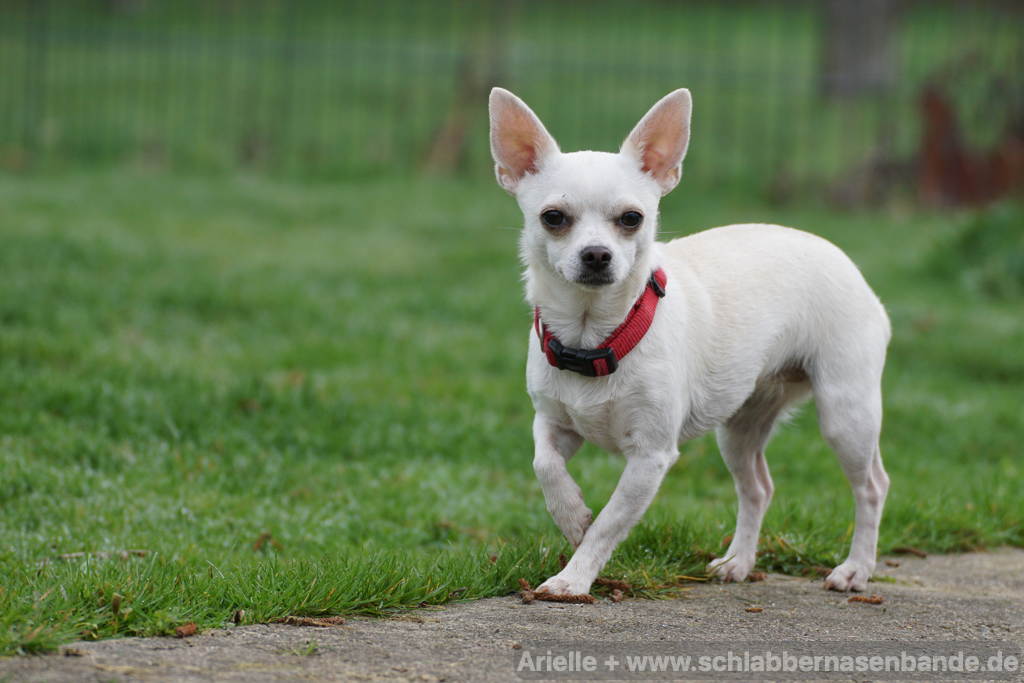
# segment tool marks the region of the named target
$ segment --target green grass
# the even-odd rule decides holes
[[[250,178],[186,178],[118,173],[0,179],[0,653],[37,652],[78,637],[163,634],[190,620],[205,628],[226,623],[241,609],[247,623],[293,614],[382,613],[398,608],[510,593],[521,576],[534,583],[552,573],[567,546],[549,519],[531,470],[530,409],[522,384],[530,318],[519,284],[515,205],[489,181],[302,185]],[[893,484],[880,539],[882,551],[901,544],[946,551],[1023,542],[1020,397],[1024,379],[1019,299],[987,300],[926,267],[931,252],[959,226],[961,215],[916,215],[902,209],[838,216],[816,208],[768,209],[685,186],[664,203],[665,230],[681,233],[731,221],[757,219],[790,223],[832,238],[858,261],[890,310],[895,331],[887,373],[883,451]],[[652,508],[605,570],[656,594],[701,569],[735,522],[732,483],[709,437],[687,444]],[[817,433],[811,408],[775,438],[769,455],[779,492],[765,522],[762,568],[796,573],[842,559],[851,535],[852,502],[839,468]],[[571,463],[591,507],[603,505],[622,467],[619,460],[589,447]],[[145,557],[57,560],[61,553],[146,550]]]
[[[932,256],[932,266],[937,276],[958,279],[966,286],[986,296],[1012,298],[1024,296],[1024,203],[999,205],[979,213],[961,230],[951,235],[947,241],[936,248]]]

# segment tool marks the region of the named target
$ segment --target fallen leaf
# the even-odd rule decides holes
[[[175,628],[175,633],[178,638],[185,638],[193,636],[197,633],[197,625],[193,622],[189,622]]]
[[[624,595],[622,591],[618,589],[614,589],[611,594],[611,598],[612,602],[616,603],[620,602],[624,599]]]
[[[753,571],[748,575],[747,580],[749,582],[760,582],[766,580],[766,573],[761,571]]]
[[[885,564],[890,567],[897,567],[901,566],[899,561],[891,560],[887,560],[886,559]]]
[[[759,613],[763,611],[763,607],[748,607],[744,610],[749,613]]]
[[[632,586],[625,581],[601,577],[598,577],[594,582],[595,585],[606,587],[625,592],[632,592]]]
[[[531,604],[534,600],[534,594],[528,582],[523,578],[519,578],[518,581],[521,589],[520,594],[521,599],[524,604]]]
[[[563,595],[559,595],[546,592],[541,592],[533,591],[533,598],[537,600],[560,603],[589,604],[596,604],[596,598],[588,594]]]
[[[908,546],[902,546],[900,547],[896,547],[892,549],[892,552],[899,554],[911,554],[921,558],[927,558],[927,553],[917,548]]]
[[[881,604],[885,601],[881,596],[877,595],[865,596],[856,595],[850,597],[848,600],[849,603],[862,603],[876,605]]]
[[[275,539],[269,531],[263,531],[252,545],[254,551],[259,551],[264,549],[268,544],[276,550],[280,551],[283,547],[281,543]]]

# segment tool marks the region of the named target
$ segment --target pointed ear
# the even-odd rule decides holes
[[[520,99],[509,91],[496,87],[491,90],[489,101],[491,150],[496,166],[497,183],[512,194],[524,175],[537,171],[544,158],[559,151],[557,144],[531,109]]]
[[[635,158],[643,171],[653,177],[661,187],[663,195],[671,191],[679,182],[682,170],[681,165],[686,152],[690,135],[691,95],[687,89],[679,89],[670,93],[657,102],[639,122],[623,143],[619,153]]]

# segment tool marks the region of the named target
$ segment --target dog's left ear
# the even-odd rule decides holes
[[[661,187],[662,195],[667,194],[678,184],[681,176],[681,164],[686,153],[689,139],[692,102],[690,92],[684,87],[670,93],[657,102],[639,122],[623,143],[620,152],[637,160],[643,171],[655,179]]]

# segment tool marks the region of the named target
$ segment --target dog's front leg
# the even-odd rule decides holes
[[[580,448],[583,439],[576,433],[559,426],[538,413],[534,418],[533,431],[535,444],[534,469],[543,491],[547,508],[556,524],[574,548],[579,546],[592,519],[592,512],[585,504],[580,489],[568,471],[566,464]]]
[[[536,589],[556,594],[571,595],[588,593],[593,582],[610,557],[613,551],[640,519],[654,498],[666,473],[678,457],[678,451],[674,448],[660,451],[627,455],[627,463],[618,483],[608,503],[588,530],[576,552],[563,570]]]

